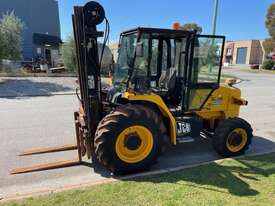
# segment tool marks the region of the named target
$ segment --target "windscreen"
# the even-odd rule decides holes
[[[134,58],[135,50],[137,39],[137,34],[135,33],[133,34],[131,34],[123,36],[122,37],[120,41],[119,53],[117,61],[117,65],[116,63],[115,68],[113,79],[113,83],[116,84],[127,83],[131,62]]]

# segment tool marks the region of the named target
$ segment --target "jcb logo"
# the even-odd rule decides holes
[[[186,134],[191,132],[191,127],[190,123],[182,122],[177,122],[177,133],[180,134]]]

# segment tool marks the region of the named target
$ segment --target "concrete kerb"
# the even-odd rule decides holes
[[[116,182],[122,180],[130,180],[132,179],[141,177],[157,175],[166,173],[170,172],[174,172],[186,169],[204,165],[210,164],[214,162],[216,163],[220,163],[226,160],[231,159],[240,159],[244,157],[249,157],[254,156],[263,155],[275,152],[275,150],[270,150],[268,151],[255,153],[247,155],[244,155],[232,158],[227,158],[216,160],[199,163],[190,165],[181,166],[168,168],[166,169],[161,169],[156,171],[152,171],[136,174],[123,177],[115,178],[116,177],[111,177],[104,180],[96,181],[91,181],[89,182],[72,185],[68,185],[61,187],[53,189],[36,191],[27,193],[17,194],[9,196],[4,197],[0,197],[0,203],[15,200],[19,200],[27,198],[32,197],[44,196],[57,193],[74,189],[85,189],[85,188],[97,185],[111,183]]]

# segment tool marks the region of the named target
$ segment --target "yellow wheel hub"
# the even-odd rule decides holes
[[[116,141],[115,150],[116,148],[116,153],[121,160],[128,163],[137,163],[145,159],[150,153],[153,147],[154,140],[153,137],[152,133],[146,127],[137,125],[136,126],[132,126],[125,129],[120,133]]]
[[[247,142],[247,133],[245,129],[240,128],[236,128],[229,134],[227,139],[226,144],[227,147],[230,152],[238,152],[243,149]]]

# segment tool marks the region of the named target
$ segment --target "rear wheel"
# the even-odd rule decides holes
[[[108,169],[117,174],[122,174],[131,173],[143,170],[149,169],[152,164],[156,162],[161,147],[163,134],[165,130],[165,127],[160,116],[152,110],[146,107],[138,105],[129,105],[131,104],[119,107],[112,113],[108,115],[99,123],[95,138],[95,154],[99,162],[106,166]]]
[[[242,154],[248,149],[252,139],[253,135],[252,133],[253,131],[249,123],[244,120],[240,118],[229,118],[231,119],[227,119],[220,123],[220,124],[216,129],[213,138],[213,145],[215,150],[221,155],[225,157],[240,155]]]

